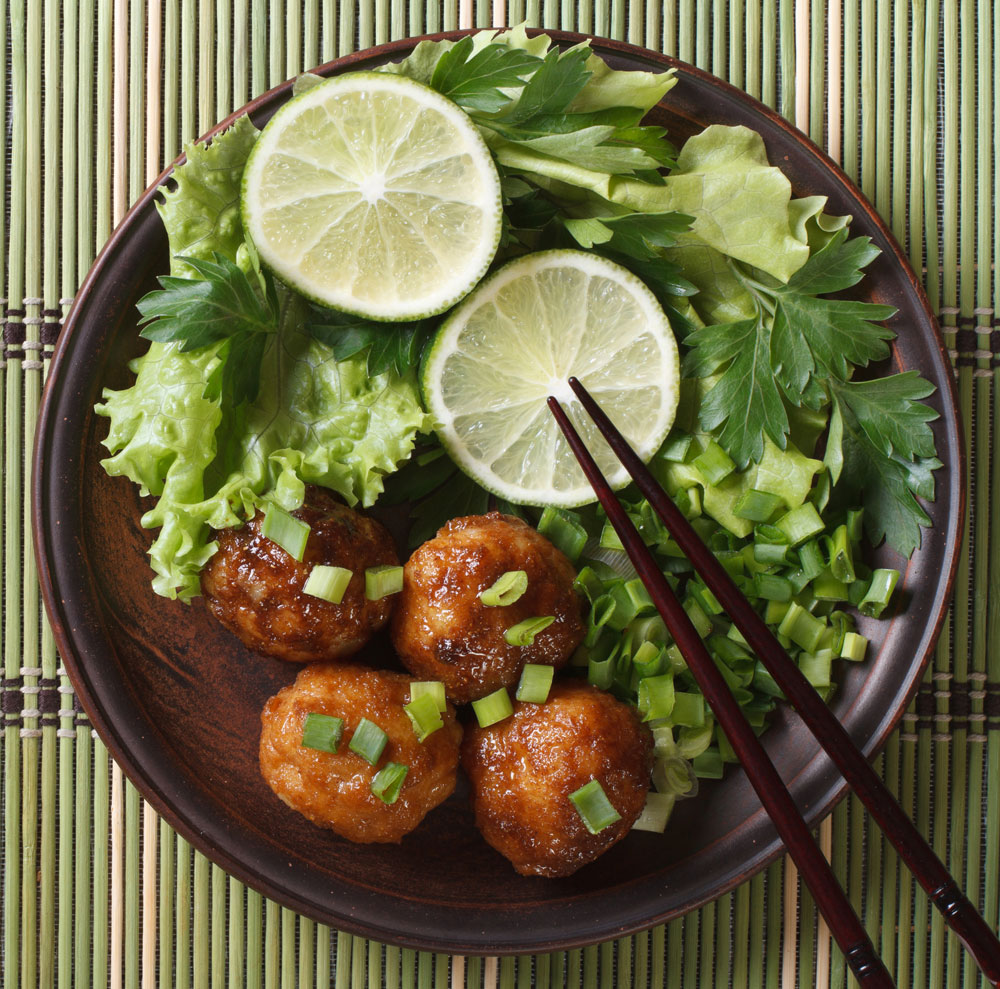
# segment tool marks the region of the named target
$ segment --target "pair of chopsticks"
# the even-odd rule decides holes
[[[570,387],[667,529],[853,790],[857,794],[990,982],[1000,987],[1000,941],[957,884],[822,699],[788,655],[725,570],[578,379],[569,378]],[[785,786],[694,627],[558,400],[549,396],[549,406],[629,556],[785,844],[858,981],[865,987],[892,987],[894,983]]]

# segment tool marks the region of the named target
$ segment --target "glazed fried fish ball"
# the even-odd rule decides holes
[[[420,679],[443,681],[448,697],[457,703],[465,703],[517,682],[525,662],[563,667],[584,636],[581,599],[573,587],[575,572],[565,555],[536,530],[517,518],[493,512],[485,515],[454,518],[414,552],[404,567],[404,583],[392,624],[392,641],[404,665]],[[506,573],[525,571],[528,587],[513,604],[489,607],[479,597]],[[527,619],[551,616],[555,620],[527,645],[512,645],[505,640],[505,631]]]
[[[337,659],[357,652],[389,619],[395,598],[394,594],[371,602],[365,598],[365,569],[376,566],[399,564],[392,537],[381,524],[343,505],[324,489],[308,486],[303,506],[291,514],[310,526],[302,561],[297,561],[279,545],[262,534],[263,511],[241,527],[218,532],[218,549],[202,572],[201,584],[207,605],[214,615],[250,648],[288,661],[305,662]],[[315,565],[336,566],[352,571],[350,582],[339,605],[303,592],[306,580]]]
[[[515,703],[513,716],[485,729],[475,726],[467,729],[462,748],[462,765],[472,783],[472,802],[476,823],[486,841],[511,861],[518,874],[552,877],[567,876],[596,858],[625,836],[643,809],[650,780],[653,746],[652,737],[634,709],[606,693],[580,681],[555,683],[545,704]],[[596,779],[621,819],[592,835],[569,795]]]
[[[442,715],[443,725],[420,742],[403,705],[409,702],[410,680],[404,674],[329,663],[306,666],[292,684],[270,699],[263,712],[259,754],[261,771],[268,785],[283,802],[313,822],[357,843],[396,843],[417,826],[429,811],[444,801],[454,791],[462,732],[450,705]],[[303,728],[310,712],[343,720],[343,733],[333,753],[303,746]],[[371,722],[389,736],[375,767],[350,748],[351,740],[363,718]],[[398,797],[390,804],[374,793],[371,785],[378,772],[391,762],[408,767]]]

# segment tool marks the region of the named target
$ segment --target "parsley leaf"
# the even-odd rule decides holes
[[[503,119],[506,123],[523,124],[538,116],[564,113],[569,105],[585,86],[592,73],[585,66],[591,51],[587,47],[572,49],[562,54],[556,49],[549,51],[540,65],[525,84],[518,99],[504,112]]]
[[[220,389],[237,405],[254,400],[259,390],[260,363],[269,336],[278,330],[279,307],[273,280],[264,278],[265,294],[261,296],[245,272],[225,256],[215,252],[212,260],[190,257],[178,258],[199,277],[164,276],[159,279],[161,288],[145,295],[137,304],[144,325],[140,335],[154,342],[178,342],[182,352],[219,344],[220,367],[209,386],[213,391]]]
[[[785,448],[789,424],[784,404],[771,364],[771,335],[768,326],[760,320],[748,319],[736,323],[712,325],[692,332],[685,339],[693,350],[685,357],[685,376],[709,376],[728,363],[720,378],[709,390],[701,404],[699,418],[701,427],[709,431],[722,427],[716,438],[742,469],[752,460],[757,461],[763,456],[765,432],[781,450]]]
[[[832,409],[825,461],[836,484],[838,498],[865,506],[865,532],[875,545],[884,539],[899,552],[908,557],[921,542],[920,529],[931,521],[915,497],[933,498],[933,471],[942,465],[935,457],[933,434],[928,423],[937,418],[937,412],[919,402],[935,389],[915,372],[911,371],[872,381],[851,382],[832,380],[829,385]]]
[[[351,314],[312,305],[305,327],[309,334],[330,347],[337,361],[345,360],[367,350],[367,372],[370,377],[382,374],[391,369],[401,376],[418,364],[424,348],[438,321],[429,319],[407,322],[376,322]]]
[[[678,235],[690,228],[692,217],[676,212],[644,213],[633,212],[617,216],[578,219],[568,218],[563,219],[563,224],[581,246],[591,248],[596,244],[639,261],[655,261],[660,257],[658,249],[670,247],[676,244]]]
[[[473,54],[473,39],[468,35],[442,55],[436,64],[430,83],[432,87],[466,109],[496,112],[511,102],[512,97],[501,90],[523,87],[525,77],[540,65],[541,59],[523,50],[492,43]]]

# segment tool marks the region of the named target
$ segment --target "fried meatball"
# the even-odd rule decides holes
[[[468,727],[462,747],[462,764],[472,783],[472,802],[476,823],[487,842],[511,861],[520,875],[568,876],[606,851],[627,833],[643,809],[649,785],[653,751],[652,737],[634,709],[605,692],[576,680],[554,684],[545,704],[517,702],[512,716],[488,728]],[[594,835],[590,833],[569,796],[595,778],[622,818]]]
[[[397,843],[420,823],[427,813],[450,796],[455,787],[462,732],[450,705],[442,717],[445,724],[419,743],[404,706],[409,700],[409,678],[400,673],[331,663],[305,666],[294,682],[269,700],[263,712],[259,755],[261,771],[267,783],[281,800],[319,826],[328,828],[351,841],[362,843]],[[302,746],[303,724],[311,711],[343,719],[344,731],[335,754]],[[348,746],[362,717],[372,721],[388,734],[388,742],[375,768]],[[377,772],[391,761],[409,767],[397,800],[391,805],[372,793],[370,785]]]
[[[337,659],[357,652],[389,619],[396,595],[369,602],[365,596],[365,568],[381,565],[397,565],[399,561],[391,535],[380,523],[342,505],[326,490],[311,486],[306,489],[305,503],[291,514],[309,524],[310,530],[302,562],[294,560],[281,546],[262,535],[263,511],[241,527],[218,532],[218,549],[202,571],[201,585],[208,607],[216,617],[251,649],[289,661],[302,662]],[[303,593],[306,580],[314,565],[339,566],[354,572],[340,605]]]
[[[404,568],[404,583],[392,625],[392,641],[404,665],[419,678],[443,681],[448,697],[457,703],[465,703],[517,682],[525,662],[563,667],[584,636],[581,599],[572,586],[576,573],[565,555],[535,529],[515,517],[492,513],[453,519],[413,553]],[[528,578],[527,590],[514,604],[498,607],[485,607],[479,597],[506,572],[524,570]],[[532,645],[512,646],[505,641],[504,632],[527,618],[553,615],[556,621],[537,634]]]

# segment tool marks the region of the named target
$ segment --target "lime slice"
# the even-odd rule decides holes
[[[501,222],[500,184],[495,165],[482,137],[464,112],[434,90],[403,76],[359,71],[324,80],[285,104],[264,128],[248,160],[243,179],[242,210],[244,224],[262,259],[278,276],[306,296],[325,305],[379,320],[413,319],[442,312],[467,294],[484,274],[498,247]]]
[[[422,373],[425,401],[438,423],[438,435],[454,460],[483,487],[514,503],[570,507],[593,501],[595,496],[544,401],[554,394],[563,404],[613,488],[623,486],[629,478],[568,387],[567,378],[577,376],[644,460],[659,447],[675,418],[679,389],[678,348],[665,314],[650,290],[625,268],[598,256],[575,251],[548,251],[515,259],[487,279],[448,317],[433,340]]]

